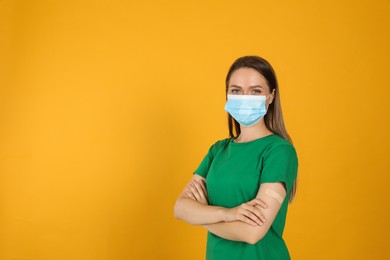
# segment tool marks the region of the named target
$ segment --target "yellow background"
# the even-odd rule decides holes
[[[290,205],[284,236],[293,259],[390,259],[388,234],[389,230],[389,121],[390,91],[389,60],[390,2],[385,0],[343,1],[90,1],[13,1],[1,0],[0,7],[0,260],[125,259],[203,259],[205,254],[206,230],[174,219],[173,206],[176,198],[213,142],[227,137],[224,88],[224,81],[228,68],[235,59],[244,55],[259,55],[269,60],[277,72],[285,121],[299,156],[299,183],[296,201]]]

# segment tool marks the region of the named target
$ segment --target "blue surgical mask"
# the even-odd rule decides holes
[[[266,113],[266,101],[271,94],[270,93],[267,97],[263,95],[235,95],[227,94],[227,101],[225,106],[225,110],[241,125],[246,126],[251,126],[257,123]]]

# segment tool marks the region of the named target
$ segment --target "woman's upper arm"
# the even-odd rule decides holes
[[[256,197],[259,198],[267,204],[267,208],[262,208],[260,209],[264,216],[266,220],[264,225],[257,227],[253,227],[255,232],[253,232],[249,242],[251,243],[255,243],[262,239],[269,230],[279,211],[286,197],[286,190],[284,186],[284,183],[280,182],[275,182],[271,183],[261,183],[258,193]]]
[[[297,155],[294,147],[289,144],[282,144],[284,145],[279,145],[270,150],[265,160],[260,180],[260,186],[256,197],[264,201],[269,206],[266,209],[260,208],[266,219],[265,224],[259,228],[255,227],[256,231],[252,233],[251,239],[260,240],[268,231],[276,217],[287,196],[287,192],[290,193],[293,183],[293,182],[297,175],[297,170],[298,164]]]

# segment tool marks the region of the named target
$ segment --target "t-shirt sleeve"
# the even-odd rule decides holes
[[[287,194],[290,194],[291,188],[292,190],[293,183],[297,176],[298,164],[298,160],[297,156],[296,151],[293,145],[287,144],[283,144],[275,147],[270,150],[265,157],[263,163],[263,167],[260,179],[260,183],[277,182],[284,182],[287,190]]]
[[[218,141],[211,146],[198,167],[194,172],[194,174],[197,174],[205,178],[206,178],[209,171],[210,167],[215,155],[218,143]]]

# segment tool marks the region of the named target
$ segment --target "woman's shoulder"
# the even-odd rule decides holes
[[[293,148],[293,144],[289,141],[282,137],[277,134],[272,134],[273,138],[272,142],[271,143],[272,146],[276,146],[283,145],[292,146]]]
[[[223,146],[224,146],[229,143],[232,139],[230,136],[229,138],[219,139],[214,142],[212,146],[217,147],[215,148],[219,148]]]
[[[222,139],[218,139],[212,143],[209,149],[208,153],[214,156],[217,154],[219,150],[220,150],[228,144],[231,139],[232,138],[226,138]]]
[[[296,154],[296,150],[293,144],[288,140],[276,134],[274,134],[272,139],[267,148],[268,154],[271,153],[278,151],[281,152],[288,152]]]

